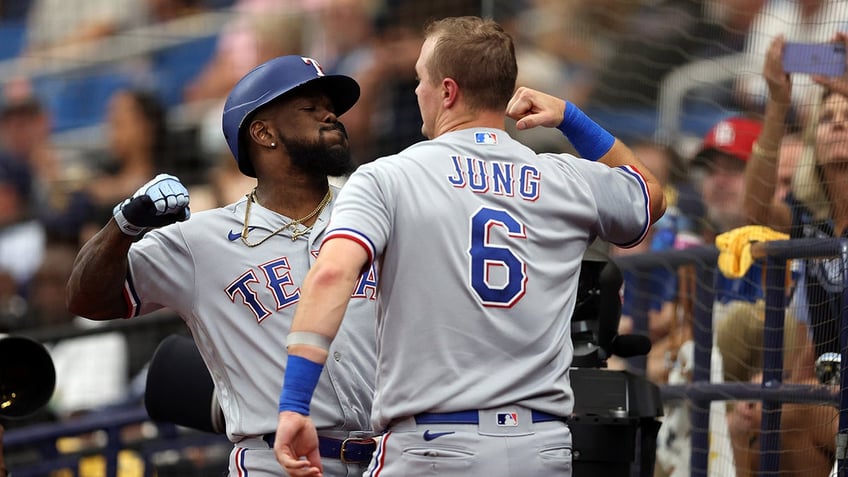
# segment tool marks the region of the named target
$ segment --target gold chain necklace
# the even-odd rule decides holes
[[[248,223],[251,203],[256,202],[256,189],[254,189],[248,194],[245,213],[244,224],[241,236],[242,242],[249,247],[256,247],[286,229],[291,229],[291,238],[293,242],[299,238],[307,234],[312,230],[312,225],[303,229],[298,229],[298,226],[319,214],[332,199],[332,190],[328,189],[327,193],[315,209],[307,215],[299,219],[289,221],[259,241],[252,244],[248,242]]]

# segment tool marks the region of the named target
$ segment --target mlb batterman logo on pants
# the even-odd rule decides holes
[[[518,425],[518,419],[517,413],[513,412],[503,412],[497,414],[497,426],[503,426],[514,427]]]

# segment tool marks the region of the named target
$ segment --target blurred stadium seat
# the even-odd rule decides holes
[[[16,57],[21,51],[24,44],[26,30],[24,21],[20,20],[5,20],[0,23],[0,61]]]

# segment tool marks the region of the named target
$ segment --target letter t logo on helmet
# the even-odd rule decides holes
[[[311,58],[305,57],[301,57],[304,62],[305,63],[314,67],[316,70],[318,76],[325,76],[323,69],[318,61]]]

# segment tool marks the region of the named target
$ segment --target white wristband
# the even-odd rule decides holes
[[[323,335],[317,333],[304,331],[290,332],[287,337],[286,344],[287,348],[294,345],[307,345],[317,347],[326,351],[328,351],[332,340]]]

